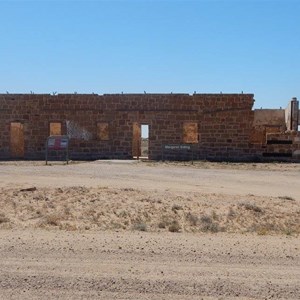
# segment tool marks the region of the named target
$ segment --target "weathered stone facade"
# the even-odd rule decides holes
[[[70,159],[130,158],[140,154],[140,124],[149,124],[149,159],[158,160],[163,159],[190,159],[192,151],[195,159],[246,161],[261,159],[272,156],[271,152],[286,153],[282,157],[298,157],[292,154],[300,149],[300,145],[297,141],[300,137],[298,132],[288,133],[286,122],[287,117],[284,110],[276,113],[278,120],[276,130],[265,132],[269,125],[255,121],[255,112],[252,108],[254,101],[252,94],[119,94],[104,95],[90,94],[85,95],[73,94],[46,95],[38,94],[1,94],[0,99],[0,127],[1,131],[0,146],[0,159],[22,158],[27,159],[45,159],[45,142],[50,133],[68,135],[70,139]],[[165,145],[192,143],[192,149],[184,152],[163,150]],[[279,148],[274,147],[276,139],[280,140],[288,138],[292,139],[292,144],[279,142]],[[293,112],[291,124],[298,124],[299,120],[294,120],[297,113]],[[275,134],[272,138],[273,143],[268,143],[267,134]],[[281,156],[276,154],[276,159]]]

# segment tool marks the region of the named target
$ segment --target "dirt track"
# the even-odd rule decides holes
[[[55,164],[51,166],[45,166],[43,162],[34,163],[30,162],[16,163],[5,163],[1,164],[0,186],[21,186],[27,185],[55,187],[70,186],[94,186],[128,188],[134,188],[144,190],[153,190],[181,192],[223,193],[230,195],[245,195],[250,194],[260,196],[289,196],[300,199],[300,189],[298,188],[300,176],[300,164],[228,164],[200,163],[193,165],[189,164],[153,163],[120,160],[122,161],[98,161],[90,163],[71,164],[67,166],[60,164]]]
[[[0,299],[202,299],[300,299],[300,241],[299,237],[300,195],[299,183],[300,175],[300,164],[225,164],[197,163],[193,165],[167,163],[163,164],[128,161],[105,161],[79,164],[45,166],[39,162],[17,162],[1,163],[0,186],[1,192],[0,229]],[[172,233],[166,228],[156,227],[161,213],[167,214],[182,223],[179,232]],[[209,218],[233,232],[203,233],[201,220]],[[132,226],[135,219],[147,222],[148,232],[136,231]],[[271,227],[267,230],[249,233],[250,228],[263,221]],[[65,213],[55,220],[46,218],[60,212]],[[189,223],[187,217],[192,213],[198,217]],[[286,225],[293,227],[296,232],[283,230]],[[37,187],[34,191],[20,191],[29,187]],[[213,213],[203,219],[202,213]],[[37,224],[45,224],[43,231]],[[280,234],[271,233],[276,229]],[[139,218],[147,212],[146,217]]]
[[[280,299],[299,299],[300,291],[300,242],[298,238],[282,236],[278,237],[267,236],[218,234],[214,235],[192,234],[121,232],[103,232],[95,233],[28,231],[0,231],[1,242],[0,251],[1,258],[0,289],[1,299],[173,299],[265,299],[269,298]]]

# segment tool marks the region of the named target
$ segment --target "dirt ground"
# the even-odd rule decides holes
[[[57,162],[45,167],[43,162],[20,162],[0,162],[0,299],[228,299],[300,299],[300,188],[300,165],[275,163],[265,164],[235,164],[202,162],[188,163],[157,163],[145,161],[114,161],[72,162],[67,166]]]

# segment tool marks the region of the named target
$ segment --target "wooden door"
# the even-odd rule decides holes
[[[24,156],[24,126],[22,123],[18,122],[12,122],[10,128],[10,147],[11,157],[14,158],[23,158]]]
[[[133,132],[132,149],[132,153],[133,157],[137,157],[141,156],[141,128],[139,123],[135,122],[133,122]]]

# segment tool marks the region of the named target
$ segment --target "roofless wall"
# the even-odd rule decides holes
[[[149,129],[149,146],[148,153],[149,159],[158,160],[163,159],[191,159],[191,153],[195,159],[224,160],[232,160],[236,161],[261,159],[265,150],[262,144],[253,141],[254,112],[252,108],[254,102],[253,94],[113,94],[106,95],[88,94],[61,94],[57,95],[27,94],[1,94],[0,99],[0,128],[1,132],[0,147],[0,159],[22,158],[27,159],[45,159],[45,142],[48,136],[53,134],[68,135],[70,139],[70,159],[132,158],[141,154],[140,126],[145,123]],[[169,150],[164,146],[188,144],[192,147],[184,152]]]

